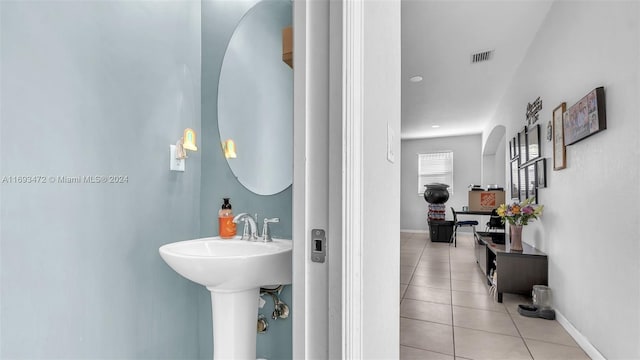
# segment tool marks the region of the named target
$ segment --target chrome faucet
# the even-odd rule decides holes
[[[268,224],[271,223],[277,223],[279,222],[279,218],[265,218],[263,222],[263,228],[261,238],[260,240],[264,242],[272,242],[271,233],[269,230]]]
[[[258,240],[256,220],[252,216],[247,213],[241,213],[236,215],[232,221],[237,224],[239,221],[243,221],[244,225],[243,232],[241,240],[256,241]]]

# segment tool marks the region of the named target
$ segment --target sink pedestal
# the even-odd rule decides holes
[[[223,239],[215,237],[182,241],[164,245],[159,248],[159,253],[168,265],[179,274],[192,281],[206,287],[211,292],[212,306],[214,359],[256,360],[257,320],[260,286],[272,284],[292,284],[292,240],[276,239],[267,243],[242,240],[239,235],[232,239]]]
[[[213,288],[207,288],[211,293],[212,307],[214,360],[228,359],[247,360],[256,360],[256,354],[257,326],[259,287],[246,290],[233,291],[217,290]]]

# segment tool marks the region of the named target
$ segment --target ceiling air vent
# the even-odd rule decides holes
[[[493,54],[494,50],[488,50],[490,51],[485,51],[472,54],[471,57],[471,63],[477,63],[486,61],[490,60],[493,56]]]

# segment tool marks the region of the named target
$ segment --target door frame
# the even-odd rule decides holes
[[[399,136],[390,142],[397,156],[396,164],[390,167],[380,166],[380,161],[387,149],[388,134],[380,138],[380,130],[400,132],[399,85],[400,2],[396,0],[369,3],[365,0],[294,0],[293,13],[294,43],[294,139],[293,220],[293,358],[308,359],[345,358],[364,358],[369,352],[385,355],[378,347],[387,348],[397,356],[399,348],[399,165],[400,154]],[[397,199],[397,215],[393,215],[390,223],[397,228],[395,237],[372,236],[377,219],[371,210],[371,202],[365,207],[365,185],[365,160],[377,169],[391,169],[395,176],[389,189],[391,198]],[[379,73],[385,63],[394,67],[389,78],[399,77],[392,87],[396,97],[390,103],[390,120],[381,121],[380,116],[371,115],[365,128],[365,92],[371,95],[367,106],[375,112],[377,106],[370,106],[381,93],[365,89],[365,69],[369,75]],[[322,264],[311,262],[311,229],[325,228],[327,236],[327,261]],[[365,68],[364,53],[378,54],[386,41],[394,51],[369,62]],[[377,28],[365,42],[365,18],[371,31],[379,20],[386,26],[391,26],[388,37]],[[371,248],[381,242],[392,243],[391,252],[381,254]],[[389,289],[380,294],[378,280],[381,271],[383,280],[388,280]],[[381,270],[378,261],[389,256],[387,269]],[[365,308],[377,314],[365,318]],[[363,256],[366,246],[369,254],[365,263]],[[381,140],[372,146],[372,136]],[[385,324],[384,335],[380,331],[380,324]],[[365,132],[370,143],[365,148]],[[392,3],[391,15],[385,10]]]

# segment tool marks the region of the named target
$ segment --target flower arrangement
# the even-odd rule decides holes
[[[507,220],[512,225],[527,225],[529,221],[536,219],[542,214],[544,207],[543,205],[538,206],[531,203],[535,200],[535,196],[520,203],[514,203],[509,205],[505,204],[500,205],[497,210],[498,215],[502,218],[504,224]]]

